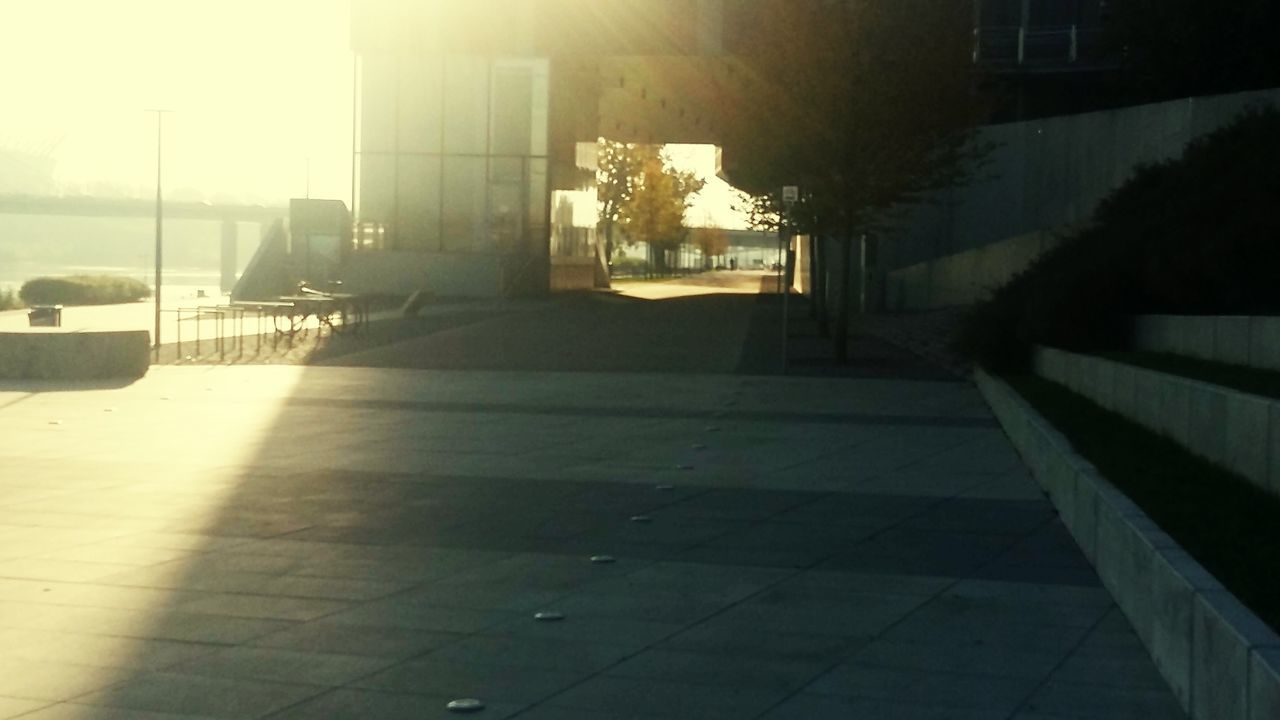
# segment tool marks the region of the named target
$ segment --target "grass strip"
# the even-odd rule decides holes
[[[1180,376],[1271,398],[1280,399],[1280,372],[1201,359],[1169,354],[1145,352],[1115,352],[1111,353],[1100,353],[1100,357],[1152,370]]]
[[[1138,504],[1161,527],[1272,628],[1280,631],[1280,511],[1280,499],[1260,490],[1241,478],[1187,452],[1177,443],[1123,419],[1059,385],[1035,376],[1019,375],[1004,379],[1072,442],[1076,451],[1096,466],[1105,477]]]

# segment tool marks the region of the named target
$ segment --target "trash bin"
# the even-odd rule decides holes
[[[61,313],[63,305],[39,305],[34,307],[28,312],[29,326],[61,327]]]

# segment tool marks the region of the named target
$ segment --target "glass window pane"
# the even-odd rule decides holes
[[[485,237],[486,177],[486,159],[470,157],[445,157],[442,180],[444,188],[442,215],[443,219],[443,249],[455,251],[470,251],[486,249],[489,244]]]
[[[398,121],[399,151],[414,153],[439,153],[441,148],[441,96],[442,92],[441,59],[437,57],[421,56],[407,59],[401,63],[399,75]]]
[[[549,209],[548,202],[547,161],[543,159],[534,159],[529,161],[528,166],[526,211],[528,215],[528,235],[530,243],[534,246],[529,249],[536,254],[545,254],[549,240],[548,229],[548,217]]]
[[[525,245],[525,225],[527,218],[525,205],[524,168],[525,160],[521,158],[491,158],[489,168],[489,220],[488,227],[491,243],[503,252],[523,250]]]
[[[396,247],[400,249],[435,250],[440,247],[440,184],[441,162],[439,158],[419,155],[400,155],[398,163],[398,214]]]
[[[359,175],[360,181],[358,203],[358,215],[360,220],[365,222],[372,221],[391,225],[393,220],[395,193],[396,171],[393,154],[362,153],[359,158]]]
[[[395,136],[395,123],[396,61],[393,56],[380,54],[369,54],[360,57],[360,112],[360,151],[365,152],[390,152],[394,150]]]
[[[514,155],[525,156],[530,154],[532,123],[532,73],[529,67],[501,61],[494,66],[492,84],[492,107],[490,152],[495,155]]]
[[[444,152],[451,154],[484,154],[487,150],[489,94],[488,62],[485,58],[449,56],[445,61],[444,104],[445,125]]]
[[[531,63],[534,69],[532,80],[531,115],[531,154],[535,156],[546,156],[548,152],[548,126],[550,87],[549,78],[550,72],[549,61],[542,59]]]

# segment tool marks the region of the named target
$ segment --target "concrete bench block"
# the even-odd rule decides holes
[[[1103,359],[1094,359],[1097,367],[1096,374],[1098,404],[1109,411],[1115,412],[1116,407],[1115,382],[1115,373],[1118,363]]]
[[[1162,434],[1178,442],[1184,447],[1188,446],[1190,431],[1190,387],[1185,380],[1167,375],[1162,380],[1160,387],[1160,420],[1158,428]]]
[[[1141,587],[1149,585],[1150,569],[1145,562],[1139,562],[1135,555],[1141,545],[1132,520],[1144,516],[1134,503],[1104,480],[1097,488],[1096,509],[1096,567],[1099,577],[1128,616]],[[1139,631],[1139,635],[1145,639],[1146,635]]]
[[[1142,315],[1133,317],[1131,340],[1132,345],[1135,349],[1154,351],[1160,347],[1161,316],[1151,315]]]
[[[1269,408],[1269,421],[1267,451],[1268,458],[1267,487],[1272,494],[1280,496],[1280,403],[1272,402]]]
[[[1161,375],[1147,370],[1136,368],[1134,386],[1134,405],[1131,413],[1128,417],[1132,420],[1154,432],[1158,432],[1161,424],[1161,386],[1163,381]]]
[[[1156,605],[1153,559],[1161,549],[1177,548],[1177,543],[1144,514],[1128,515],[1110,513],[1118,509],[1100,499],[1097,554],[1099,558],[1098,571],[1119,606],[1129,619],[1139,637],[1148,648],[1152,646],[1157,618],[1154,609]],[[1099,498],[1105,498],[1107,493],[1101,493]]]
[[[1126,417],[1133,417],[1135,410],[1136,376],[1137,368],[1121,363],[1116,363],[1113,369],[1113,396],[1114,412]]]
[[[1106,481],[1091,467],[1079,469],[1074,480],[1071,502],[1071,523],[1068,528],[1087,559],[1096,567],[1098,559],[1098,502],[1099,490]]]
[[[1239,365],[1248,365],[1250,355],[1250,318],[1246,316],[1218,316],[1216,320],[1214,335],[1214,346],[1213,359],[1218,362]]]
[[[26,332],[0,333],[0,379],[73,380],[118,378],[137,378],[146,374],[150,363],[150,337],[148,331],[123,331],[77,332],[49,329]]]
[[[1054,456],[1051,461],[1048,473],[1042,478],[1041,485],[1058,511],[1059,517],[1069,529],[1072,524],[1072,517],[1071,498],[1075,491],[1075,479],[1076,469],[1071,462],[1068,455],[1058,452],[1054,449]]]
[[[1063,353],[1062,359],[1061,382],[1066,387],[1074,392],[1079,393],[1081,364],[1077,355],[1069,353]]]
[[[1037,348],[1034,357],[1034,369],[1037,374],[1047,379],[1061,384],[1063,382],[1064,358],[1062,353],[1054,348]]]
[[[1273,720],[1280,717],[1280,647],[1255,649],[1250,658],[1250,675],[1249,720]]]
[[[1036,477],[1036,481],[1039,482],[1041,488],[1052,498],[1061,497],[1066,485],[1066,478],[1072,473],[1071,464],[1066,458],[1056,454],[1048,458],[1047,467],[1045,473]]]
[[[1178,345],[1180,336],[1179,330],[1176,323],[1176,316],[1162,315],[1156,316],[1156,327],[1155,331],[1156,345],[1153,350],[1157,352],[1174,352]]]
[[[1193,614],[1193,633],[1191,715],[1195,720],[1248,720],[1250,657],[1253,648],[1280,646],[1280,638],[1230,593],[1224,590],[1206,590],[1197,594]]]
[[[1157,668],[1170,686],[1183,709],[1190,709],[1193,653],[1192,634],[1194,605],[1197,594],[1202,591],[1223,589],[1218,581],[1185,551],[1175,546],[1159,547],[1152,557],[1151,615],[1153,619],[1151,640],[1149,645],[1150,653]]]
[[[1268,470],[1268,445],[1271,402],[1265,398],[1232,391],[1223,391],[1226,398],[1227,417],[1225,439],[1225,467],[1249,479],[1259,486],[1265,487]]]
[[[1274,370],[1280,370],[1280,317],[1266,317],[1259,316],[1251,318],[1250,337],[1250,364],[1255,367]]]
[[[1190,436],[1194,442],[1187,448],[1193,453],[1222,466],[1226,466],[1227,404],[1227,397],[1217,387],[1197,382],[1190,382]]]
[[[1175,337],[1175,342],[1172,350],[1180,355],[1205,359],[1212,359],[1214,355],[1216,320],[1216,316],[1184,316],[1179,319],[1179,327]]]

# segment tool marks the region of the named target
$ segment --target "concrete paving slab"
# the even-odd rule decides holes
[[[485,693],[486,717],[628,718],[748,717],[990,717],[1035,712],[1003,691],[991,707],[974,706],[961,676],[972,670],[1030,694],[1054,686],[1055,698],[1096,692],[1090,660],[1109,669],[1108,686],[1147,695],[1151,670],[1130,654],[1135,635],[1111,604],[970,386],[929,379],[731,376],[740,349],[682,365],[676,355],[595,363],[579,349],[552,371],[509,357],[487,372],[461,366],[481,351],[474,329],[452,335],[424,369],[333,367],[160,367],[126,387],[1,385],[0,565],[0,659],[32,699],[0,689],[0,712],[36,710],[36,717],[446,717],[445,702],[465,693]],[[813,691],[813,681],[833,668],[857,665],[902,680],[826,696]],[[559,623],[538,623],[531,613],[548,609],[566,613]],[[550,318],[529,318],[544,331],[565,338]],[[705,295],[706,306],[747,307]],[[567,316],[609,318],[596,308]]]

